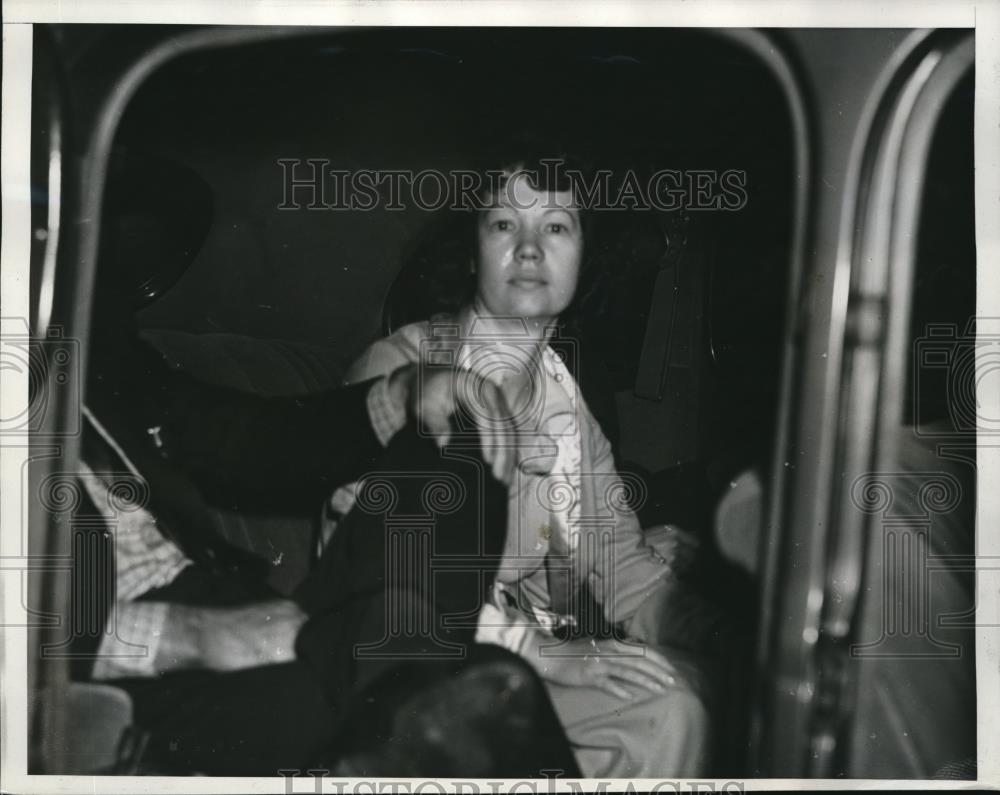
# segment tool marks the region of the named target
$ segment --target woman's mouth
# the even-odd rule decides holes
[[[509,280],[509,283],[514,286],[521,289],[536,289],[544,286],[548,283],[545,280],[541,279],[526,277],[520,277]]]

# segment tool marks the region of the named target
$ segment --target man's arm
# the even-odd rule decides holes
[[[97,680],[158,676],[166,672],[195,669],[229,671],[288,662],[295,660],[295,639],[306,618],[305,613],[290,599],[274,599],[244,605],[221,607],[195,606],[144,600],[119,603],[116,607],[116,633],[103,642],[92,675]]]
[[[219,671],[237,670],[293,661],[296,657],[295,642],[299,630],[306,619],[306,615],[295,602],[287,599],[275,599],[229,607],[169,605],[160,641],[152,665],[158,673],[174,670],[197,668]]]
[[[374,427],[369,398],[373,383],[300,396],[266,397],[207,383],[169,366],[160,352],[136,337],[127,348],[95,357],[88,376],[87,405],[142,473],[155,480],[159,460],[169,460],[174,471],[184,472],[212,502],[231,507],[240,506],[279,511],[318,505],[339,484],[356,478],[373,464],[383,447]],[[405,410],[399,409],[398,425],[405,423]]]
[[[316,505],[340,484],[351,481],[372,468],[383,448],[369,409],[369,394],[374,386],[372,382],[300,397],[266,398],[205,384],[178,373],[168,381],[168,394],[161,422],[150,430],[161,446],[161,453],[188,473],[204,490],[214,496],[246,506]]]
[[[392,436],[413,420],[443,444],[447,441],[458,395],[475,394],[482,405],[474,407],[485,458],[498,480],[508,480],[515,461],[511,430],[497,420],[509,419],[510,413],[499,390],[491,384],[465,385],[474,375],[464,372],[438,372],[422,377],[417,364],[407,364],[386,375],[333,390],[303,396],[266,398],[207,384],[175,371],[166,376],[156,415],[163,419],[149,430],[161,446],[161,453],[187,471],[203,489],[244,505],[277,506],[312,504],[329,496],[337,486],[354,481],[373,468]]]

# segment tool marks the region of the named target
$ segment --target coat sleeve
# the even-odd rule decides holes
[[[404,334],[412,327],[406,327],[390,337],[378,340],[370,345],[349,368],[344,380],[347,385],[389,375],[400,366],[418,361],[419,355],[419,341],[415,343]]]
[[[599,535],[594,563],[589,579],[592,593],[601,604],[606,617],[614,623],[628,621],[651,595],[656,593],[669,576],[669,567],[665,558],[645,541],[637,516],[628,504],[628,495],[640,485],[616,471],[610,445],[592,418],[588,418],[592,472],[584,473],[584,483],[590,482],[595,490],[594,499],[597,515],[611,519],[610,534]]]
[[[338,485],[353,480],[375,464],[383,449],[374,431],[369,413],[368,397],[373,381],[304,396],[266,398],[200,382],[182,373],[171,371],[162,378],[156,413],[156,433],[163,456],[183,468],[209,497],[248,507],[281,509],[313,504],[329,495]]]

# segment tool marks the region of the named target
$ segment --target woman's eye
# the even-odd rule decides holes
[[[500,219],[493,222],[493,230],[501,232],[511,231],[513,228],[513,224],[511,221],[504,219]]]
[[[554,222],[549,225],[549,229],[550,233],[556,234],[560,234],[564,232],[565,228],[564,224],[558,222]]]

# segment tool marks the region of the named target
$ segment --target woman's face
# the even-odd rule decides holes
[[[497,317],[518,317],[540,322],[554,320],[570,303],[576,290],[583,251],[583,241],[580,214],[571,191],[539,192],[532,188],[526,174],[515,174],[506,183],[490,209],[481,212],[478,223],[478,244],[476,304],[479,311]]]

